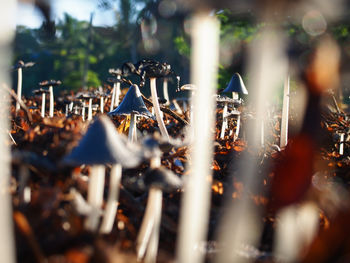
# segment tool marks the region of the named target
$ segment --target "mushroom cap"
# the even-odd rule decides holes
[[[109,73],[115,76],[121,76],[122,74],[122,70],[120,68],[114,69],[115,68],[110,68],[109,71]]]
[[[142,76],[143,75],[149,78],[159,78],[167,76],[172,73],[171,67],[170,65],[166,63],[162,63],[154,60],[141,60],[135,65]]]
[[[108,80],[107,81],[111,83],[115,83],[122,82],[122,80],[117,78],[118,77],[110,77],[106,79]]]
[[[159,167],[157,168],[146,170],[144,182],[147,187],[154,187],[159,188],[163,191],[169,193],[181,188],[182,186],[182,180],[175,174],[170,170],[163,167]]]
[[[248,90],[247,90],[241,77],[239,73],[235,73],[232,77],[228,85],[224,91],[222,92],[236,92],[244,94],[248,94]]]
[[[21,60],[20,60],[13,66],[13,70],[18,70],[20,68],[24,68],[31,67],[36,64],[33,62],[29,62],[25,63]]]
[[[137,85],[131,85],[123,100],[118,107],[108,114],[111,115],[128,115],[134,113],[132,114],[142,115],[148,117],[152,117],[152,115],[148,110],[145,105],[138,87]]]
[[[136,167],[142,160],[142,153],[139,145],[127,141],[127,139],[124,135],[117,132],[111,120],[106,116],[102,115],[91,124],[86,133],[80,141],[78,146],[74,148],[70,154],[64,158],[63,163],[67,165],[77,166],[84,164],[88,165],[107,164],[114,164],[118,163],[127,168]]]
[[[40,89],[33,90],[32,93],[36,94],[49,93],[49,91],[45,89],[40,88]]]
[[[59,80],[55,81],[57,80],[46,80],[41,82],[38,84],[42,87],[54,86],[58,86],[62,84],[63,83]]]
[[[197,89],[196,85],[192,84],[186,84],[182,86],[181,85],[180,90],[183,91],[188,90],[193,91],[197,90]]]
[[[89,93],[80,93],[78,94],[77,94],[76,98],[79,99],[87,99],[85,100],[92,98],[92,99],[96,98],[96,95]]]

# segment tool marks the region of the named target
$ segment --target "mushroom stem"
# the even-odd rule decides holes
[[[45,107],[46,95],[43,91],[42,96],[42,100],[41,113],[41,117],[44,118],[45,116]]]
[[[85,121],[85,101],[83,101],[82,104],[82,120]]]
[[[87,120],[90,121],[92,120],[92,98],[89,98],[88,112],[88,116]]]
[[[150,83],[151,93],[153,105],[154,108],[157,121],[161,134],[168,139],[169,139],[169,136],[162,118],[161,117],[160,109],[158,99],[156,87],[156,78],[150,78]]]
[[[113,87],[111,97],[110,112],[112,112],[114,108],[115,95],[116,91],[116,83],[113,83]]]
[[[67,118],[69,111],[69,104],[66,104],[65,107],[65,115]]]
[[[158,249],[160,231],[161,221],[162,199],[162,192],[159,188],[151,187],[150,191],[154,192],[154,195],[156,195],[154,206],[153,205],[154,220],[152,232],[149,240],[148,245],[147,251],[145,257],[145,262],[148,263],[155,263],[156,261]]]
[[[120,85],[120,83],[119,80],[116,84],[115,97],[114,101],[114,105],[116,108],[119,104],[119,100],[121,92]],[[117,77],[118,80],[122,79],[121,78],[121,77],[119,74]]]
[[[154,168],[153,169],[157,168],[161,166],[161,158],[157,157],[154,157],[150,159],[150,168]]]
[[[220,137],[222,139],[224,138],[226,127],[227,129],[227,110],[228,106],[226,102],[224,105],[222,116],[223,122],[222,120],[222,125]]]
[[[236,128],[233,141],[236,141],[239,135],[240,129],[240,113],[237,117],[237,122],[236,120],[237,125],[236,123]]]
[[[85,229],[92,231],[96,231],[99,221],[100,214],[99,211],[101,208],[103,202],[103,198],[105,171],[105,167],[102,165],[96,165],[91,167],[90,174],[90,178],[88,188],[87,199],[88,203],[92,208],[91,212],[86,219],[85,224]]]
[[[100,98],[100,112],[103,113],[104,113],[104,98],[102,95]]]
[[[162,192],[159,188],[151,187],[149,193],[146,208],[145,214],[143,218],[137,239],[136,247],[137,253],[137,259],[141,261],[144,256],[151,237],[154,233],[155,228],[155,224],[158,219],[159,214],[158,209],[161,209],[162,201]],[[155,252],[150,252],[149,259],[151,256]],[[151,241],[155,243],[155,240]],[[152,249],[154,249],[154,243]]]
[[[128,136],[128,140],[133,142],[137,141],[136,124],[136,115],[135,113],[131,113],[130,118],[129,132]]]
[[[110,233],[113,227],[113,223],[114,223],[117,211],[119,194],[119,185],[121,180],[122,170],[122,166],[119,164],[117,164],[112,167],[110,174],[109,194],[107,200],[106,207],[102,223],[100,230],[101,233]]]
[[[340,135],[339,153],[341,155],[345,154],[344,153],[344,135],[346,134],[342,133]]]
[[[194,98],[194,116],[191,128],[194,135],[191,153],[192,164],[190,168],[191,172],[186,179],[185,190],[181,202],[180,220],[179,233],[177,241],[177,249],[176,262],[191,262],[195,263],[204,261],[204,253],[201,253],[198,249],[194,249],[197,245],[206,240],[208,226],[210,206],[210,195],[212,172],[210,167],[213,157],[213,135],[215,104],[213,98],[216,88],[216,78],[218,63],[219,33],[219,24],[216,18],[200,10],[194,14],[192,22],[192,40],[193,50],[192,54],[191,77],[194,84],[199,87]]]
[[[282,115],[281,125],[280,140],[280,147],[282,148],[286,146],[288,142],[288,123],[289,99],[289,95],[290,85],[289,76],[285,79],[284,84],[283,104]]]
[[[49,86],[50,100],[49,114],[50,118],[52,118],[54,114],[54,97],[53,90],[53,86]]]
[[[238,100],[239,99],[239,95],[238,92],[232,92],[232,99],[234,99]]]
[[[168,91],[168,82],[167,78],[164,78],[163,81],[163,95],[166,100],[166,104],[164,104],[168,106],[170,103],[170,101]]]
[[[70,102],[69,107],[69,112],[72,112],[73,110],[74,102],[72,102],[74,101]]]
[[[20,105],[19,101],[21,101],[22,99],[21,95],[22,93],[22,69],[20,66],[17,71],[18,75],[17,90],[17,96],[19,100],[18,102],[17,100],[16,105],[16,112],[20,109]]]
[[[22,164],[19,167],[19,194],[21,202],[28,203],[30,202],[31,198],[31,190],[29,186],[27,186],[27,183],[30,176],[28,167],[26,165]]]

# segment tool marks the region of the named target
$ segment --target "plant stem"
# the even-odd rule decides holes
[[[17,88],[17,95],[20,101],[22,101],[22,96],[21,98],[22,90],[22,68],[20,68],[22,67],[18,68],[17,72],[18,77]],[[20,103],[18,102],[16,102],[16,113],[20,108]]]
[[[85,121],[85,101],[83,101],[82,104],[82,120]]]
[[[117,165],[113,165],[110,174],[110,176],[109,193],[106,205],[106,207],[102,223],[100,230],[101,233],[110,233],[113,227],[113,223],[114,223],[117,211],[119,194],[119,190],[122,172],[122,168],[120,164],[115,164]]]
[[[116,89],[115,94],[114,105],[116,108],[119,104],[119,100],[121,91],[120,87],[120,83],[119,80],[116,84]],[[121,77],[119,74],[117,77],[118,81],[119,79],[120,81]]]
[[[169,140],[169,136],[162,118],[161,117],[160,110],[157,93],[156,86],[156,78],[150,78],[150,83],[151,93],[153,105],[154,108],[157,121],[161,134]]]
[[[103,113],[104,113],[104,98],[102,95],[100,98],[100,112]]]
[[[87,198],[88,204],[92,206],[92,211],[86,219],[85,224],[85,229],[92,231],[96,231],[99,221],[100,216],[99,211],[101,208],[103,201],[104,184],[105,172],[105,167],[102,165],[96,165],[91,167],[90,174],[90,178],[88,188]]]
[[[169,79],[165,78],[163,80],[163,95],[166,100],[167,101],[165,105],[168,105],[166,106],[170,105],[170,101],[168,91],[168,80]]]

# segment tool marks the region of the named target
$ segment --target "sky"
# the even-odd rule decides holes
[[[108,25],[110,26],[115,24],[115,13],[116,9],[108,11],[104,11],[97,8],[97,1],[91,0],[52,0],[52,11],[56,21],[63,18],[65,12],[80,20],[84,20],[89,21],[91,12],[95,12],[94,13],[93,25],[100,25],[98,26]],[[17,25],[24,25],[28,27],[35,28],[40,27],[43,20],[39,11],[35,9],[32,5],[19,3],[17,7],[18,8]]]

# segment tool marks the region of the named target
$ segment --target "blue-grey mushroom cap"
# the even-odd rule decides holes
[[[248,90],[247,90],[241,77],[239,73],[235,73],[232,77],[228,85],[224,91],[222,92],[236,92],[244,94],[248,94]]]
[[[163,191],[169,193],[173,192],[182,187],[182,180],[175,174],[170,170],[163,167],[159,167],[159,168],[150,169],[146,171],[144,182],[146,187],[154,187],[159,188]]]
[[[108,114],[111,115],[128,115],[133,114],[142,115],[148,117],[152,117],[152,115],[148,110],[145,105],[138,87],[136,86],[138,85],[131,85],[123,100],[118,107]]]
[[[117,132],[111,120],[106,116],[101,116],[95,120],[88,129],[86,133],[80,141],[77,147],[75,147],[69,155],[64,158],[63,164],[73,166],[78,166],[83,164],[90,165],[121,164],[123,167],[130,168],[138,166],[142,160],[142,155],[141,148],[138,144],[129,142],[125,136]]]

